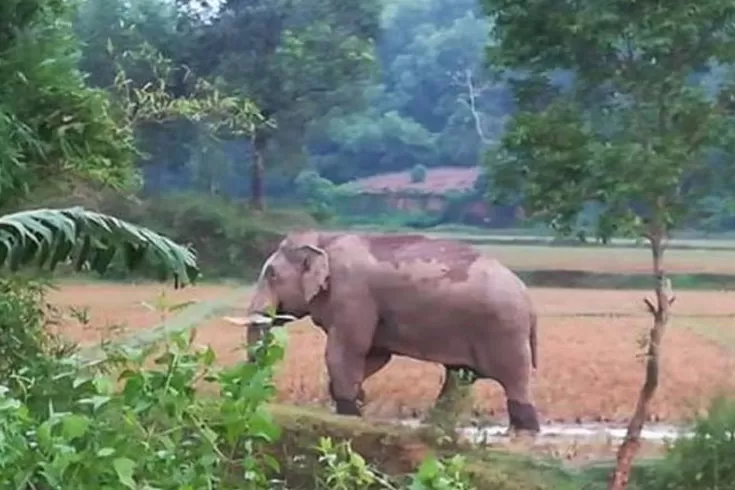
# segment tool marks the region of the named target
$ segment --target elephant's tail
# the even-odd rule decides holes
[[[537,315],[535,311],[532,311],[531,314],[530,331],[529,336],[529,341],[531,353],[531,363],[533,369],[537,369]]]

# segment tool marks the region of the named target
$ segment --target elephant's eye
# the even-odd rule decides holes
[[[269,279],[274,279],[277,277],[277,273],[274,267],[270,265],[269,265],[266,270],[266,277]]]

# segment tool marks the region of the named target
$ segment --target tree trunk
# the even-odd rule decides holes
[[[251,167],[251,181],[250,208],[258,211],[264,210],[263,187],[264,157],[266,142],[265,138],[256,131],[251,141],[253,155]]]
[[[653,259],[653,273],[656,279],[655,293],[656,299],[656,305],[646,297],[644,301],[653,317],[653,326],[650,331],[647,352],[645,380],[639,395],[634,413],[628,425],[626,435],[618,450],[616,464],[608,486],[608,490],[624,490],[628,485],[632,463],[640,447],[640,436],[645,422],[648,417],[649,406],[657,388],[659,380],[659,369],[661,342],[669,319],[669,311],[674,299],[670,284],[665,275],[662,264],[663,254],[663,232],[658,232],[649,236]]]

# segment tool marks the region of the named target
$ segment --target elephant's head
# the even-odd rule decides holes
[[[246,324],[251,325],[257,324],[275,326],[309,315],[311,302],[322,290],[326,290],[329,277],[329,263],[327,254],[319,245],[319,233],[314,231],[306,231],[288,235],[279,245],[277,249],[264,263],[257,282],[255,292],[248,308]],[[265,313],[272,308],[279,317],[269,319]]]

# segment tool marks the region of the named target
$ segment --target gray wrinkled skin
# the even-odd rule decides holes
[[[529,386],[532,369],[536,367],[536,314],[525,285],[512,271],[468,245],[451,240],[431,239],[418,235],[391,235],[318,232],[307,230],[289,234],[264,264],[248,312],[249,317],[274,306],[278,313],[300,317],[308,316],[327,333],[326,363],[330,379],[330,392],[341,415],[360,415],[357,400],[362,398],[362,382],[386,365],[394,354],[441,364],[448,369],[473,374],[469,379],[493,379],[502,385],[506,395],[511,428],[538,432],[538,419]],[[441,394],[448,389],[446,380]]]

